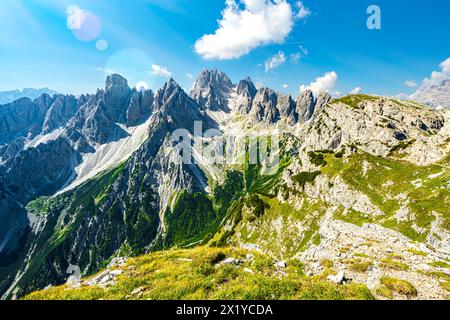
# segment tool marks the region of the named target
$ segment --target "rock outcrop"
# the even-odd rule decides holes
[[[251,111],[252,103],[258,91],[253,83],[249,77],[245,79],[240,81],[237,87],[236,93],[238,98],[237,99],[237,104],[236,108],[239,114],[246,115]]]
[[[275,123],[280,120],[280,113],[277,107],[278,103],[278,96],[275,91],[268,88],[262,88],[258,90],[252,104],[252,108],[249,114],[250,120],[254,125],[262,122],[267,124],[271,124]]]
[[[297,99],[296,112],[297,112],[299,121],[304,122],[305,122],[311,119],[314,113],[315,109],[315,99],[313,94],[311,90],[306,90],[301,93]]]

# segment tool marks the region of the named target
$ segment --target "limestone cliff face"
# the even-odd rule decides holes
[[[314,98],[313,94],[311,90],[306,90],[300,94],[297,100],[296,112],[297,112],[299,119],[303,122],[305,122],[311,119],[314,113],[315,109]]]
[[[307,126],[302,134],[305,138],[305,148],[313,150],[328,149],[336,150],[345,145],[355,144],[360,148],[374,155],[386,157],[395,149],[405,155],[410,162],[421,165],[428,165],[441,159],[449,152],[448,145],[448,111],[436,111],[410,103],[393,100],[387,98],[367,97],[351,97],[338,100],[316,114],[316,119]],[[425,147],[428,151],[424,152]]]

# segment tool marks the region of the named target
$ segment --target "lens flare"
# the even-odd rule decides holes
[[[101,39],[96,42],[96,46],[97,50],[102,51],[103,51],[107,50],[109,45],[107,41],[105,39]]]
[[[89,11],[84,10],[79,7],[75,5],[71,5],[66,9],[67,17],[67,26],[73,33],[75,37],[79,40],[87,42],[92,41],[100,35],[101,31],[101,23],[99,18],[93,13]]]

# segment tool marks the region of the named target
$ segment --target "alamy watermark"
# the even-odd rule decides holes
[[[197,120],[194,124],[194,130],[193,135],[188,129],[177,129],[172,133],[171,140],[175,148],[179,153],[182,163],[188,165],[193,164],[210,166],[231,165],[257,165],[261,166],[261,175],[273,175],[278,171],[280,163],[280,134],[277,130],[265,131],[256,131],[252,130],[247,132],[241,130],[231,131],[225,135],[219,129],[209,129],[203,132],[203,123]]]
[[[370,5],[367,9],[367,14],[371,15],[367,18],[367,28],[370,30],[380,30],[381,28],[381,8],[377,5]]]
[[[70,283],[75,284],[80,282],[81,280],[81,270],[79,266],[70,264],[65,273],[70,275],[68,278],[67,282]]]

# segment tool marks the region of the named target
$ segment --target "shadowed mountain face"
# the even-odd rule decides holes
[[[44,94],[33,101],[27,98],[20,99],[10,104],[0,107],[0,130],[1,134],[0,149],[0,185],[3,192],[0,199],[0,254],[10,254],[19,247],[18,240],[27,229],[28,221],[24,207],[29,201],[39,196],[51,196],[76,177],[75,167],[81,163],[83,153],[93,153],[100,145],[126,138],[129,134],[121,127],[134,126],[141,124],[149,118],[153,107],[153,94],[150,90],[138,92],[129,88],[126,79],[118,75],[107,77],[105,89],[99,91],[94,95],[84,95],[80,97],[56,95],[54,97]]]
[[[354,95],[333,100],[325,91],[316,97],[308,89],[295,98],[267,88],[256,88],[248,77],[235,86],[225,74],[216,70],[204,70],[189,95],[172,78],[154,94],[151,90],[138,91],[129,87],[126,79],[118,75],[109,75],[103,88],[95,94],[78,97],[43,95],[36,100],[21,99],[0,108],[0,173],[0,291],[5,299],[23,295],[30,291],[66,282],[68,265],[79,265],[83,275],[90,275],[101,269],[113,256],[131,256],[166,248],[206,244],[257,248],[278,259],[299,259],[317,274],[317,256],[334,258],[336,253],[366,237],[382,244],[393,238],[395,243],[420,243],[432,248],[440,260],[450,248],[448,222],[446,181],[450,146],[448,111],[430,109],[417,104],[374,96]],[[279,170],[264,176],[263,164],[208,163],[208,151],[194,149],[193,143],[179,145],[181,137],[173,138],[174,131],[193,136],[195,122],[201,123],[203,131],[220,128],[222,136],[280,132]],[[204,146],[216,147],[216,138],[202,137]],[[193,163],[182,162],[187,152],[192,151]],[[416,174],[417,168],[423,168],[423,174]],[[360,226],[371,222],[370,227]]]

